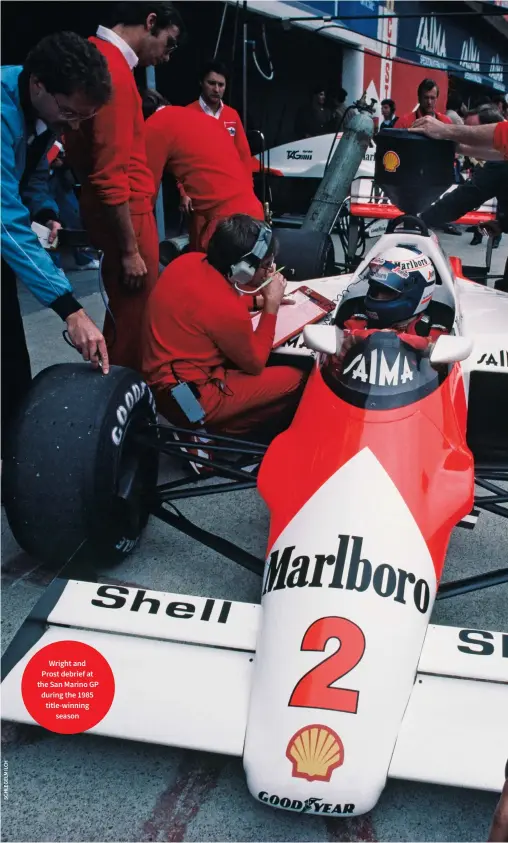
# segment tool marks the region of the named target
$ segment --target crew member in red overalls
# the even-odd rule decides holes
[[[145,117],[147,159],[155,184],[155,199],[165,170],[169,171],[177,180],[191,201],[190,242],[191,250],[205,251],[219,221],[224,218],[239,213],[246,214],[259,220],[264,218],[263,206],[254,193],[251,176],[247,172],[229,138],[221,125],[205,116],[202,112],[170,105],[157,91],[147,90],[143,97],[143,110]]]
[[[168,61],[177,44],[182,25],[180,17],[170,2],[103,3],[111,17],[112,29],[99,25],[96,37],[89,38],[106,58],[112,81],[113,95],[109,103],[77,131],[65,134],[66,155],[81,184],[81,214],[93,245],[103,252],[102,276],[109,303],[104,329],[112,363],[139,370],[141,366],[140,335],[141,317],[150,292],[157,280],[159,268],[158,236],[153,211],[154,180],[146,161],[145,130],[140,97],[133,74],[134,67],[155,65]]]
[[[285,429],[292,420],[305,385],[306,374],[290,365],[266,366],[273,344],[278,310],[283,300],[286,281],[274,268],[275,237],[268,226],[245,215],[238,214],[221,221],[209,243],[207,255],[191,252],[178,257],[166,267],[151,295],[145,312],[143,374],[154,393],[158,409],[173,425],[197,429],[186,417],[172,390],[180,383],[185,385],[184,392],[191,390],[205,412],[202,422],[208,432],[240,436],[259,434],[261,429],[272,437]],[[259,325],[254,329],[245,298],[241,291],[261,289],[263,306]]]
[[[214,60],[205,64],[199,76],[201,92],[199,99],[189,104],[187,108],[206,115],[217,121],[219,125],[224,126],[233,141],[240,158],[251,181],[253,171],[259,170],[259,163],[252,155],[245,131],[240,116],[236,110],[223,102],[226,86],[227,71],[224,65],[219,61]],[[177,183],[181,197],[180,210],[188,215],[192,210],[192,198],[186,193],[183,184]]]
[[[220,124],[224,126],[232,138],[241,159],[249,175],[252,175],[252,156],[246,134],[240,116],[236,110],[223,102],[226,86],[226,70],[224,65],[217,61],[211,61],[204,66],[199,77],[201,92],[199,99],[189,104],[187,108],[207,115],[216,120]]]
[[[417,110],[405,114],[400,117],[394,129],[409,129],[417,119],[426,116],[431,116],[443,123],[451,125],[452,121],[447,115],[436,110],[436,106],[439,95],[439,88],[436,82],[432,79],[426,78],[420,83],[417,90],[418,102],[419,104]]]

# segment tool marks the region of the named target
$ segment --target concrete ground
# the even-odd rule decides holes
[[[61,736],[38,729],[4,724],[2,736],[3,756],[9,767],[9,799],[3,802],[2,841],[485,841],[497,798],[495,794],[394,781],[389,781],[377,807],[368,816],[351,819],[323,819],[277,811],[255,802],[248,793],[240,760],[86,735]],[[259,601],[259,578],[152,519],[141,544],[120,568],[102,571],[102,579],[169,591],[246,601]],[[264,554],[268,520],[264,505],[252,489],[213,498],[198,498],[181,505],[182,512],[207,529],[221,528],[221,533],[259,556]],[[53,576],[17,547],[2,512],[3,649],[8,643]],[[451,579],[502,567],[507,561],[508,538],[505,521],[483,512],[474,532],[458,529],[453,534],[444,579]],[[496,630],[506,628],[507,585],[436,604],[432,622]],[[34,372],[54,363],[78,359],[61,338],[62,323],[22,290],[22,307]],[[100,323],[104,309],[94,273],[70,273],[76,289],[89,314]],[[446,252],[461,256],[465,264],[482,262],[485,249],[467,247],[471,235],[441,237]],[[506,241],[494,254],[493,271],[501,273],[507,252]]]

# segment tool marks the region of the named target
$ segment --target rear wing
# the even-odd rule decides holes
[[[21,683],[24,668],[35,653],[52,642],[71,640],[94,646],[109,662],[115,678],[115,697],[108,714],[90,733],[237,756],[242,756],[256,643],[262,612],[260,605],[123,587],[57,579],[52,583],[16,635],[2,659],[2,717],[6,720],[35,725],[22,700]],[[411,696],[402,720],[389,771],[391,777],[487,790],[500,791],[508,749],[506,714],[508,707],[508,634],[429,625]]]

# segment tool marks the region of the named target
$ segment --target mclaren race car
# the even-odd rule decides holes
[[[414,216],[400,215],[353,273],[308,282],[308,286],[337,302],[329,323],[310,325],[276,353],[314,355],[306,389],[291,427],[267,445],[209,435],[205,455],[181,451],[186,432],[159,424],[150,389],[136,373],[116,367],[103,379],[81,364],[54,366],[37,376],[4,462],[4,504],[13,535],[26,551],[52,565],[63,566],[7,650],[2,663],[3,718],[27,724],[37,723],[23,691],[23,675],[34,656],[53,643],[74,641],[94,647],[110,665],[116,687],[110,707],[89,732],[243,757],[249,792],[264,804],[297,812],[351,817],[373,809],[389,777],[500,791],[507,756],[508,632],[437,626],[429,622],[435,601],[508,581],[508,568],[441,585],[450,535],[458,524],[471,524],[481,508],[507,518],[508,455],[508,295],[466,279],[458,260],[446,258],[435,235]],[[89,562],[121,560],[137,543],[150,514],[260,575],[260,605],[96,583]],[[427,351],[407,344],[394,331],[375,331],[349,344],[345,325],[365,293],[365,268],[372,259],[393,247],[415,247],[433,263],[437,282],[428,317],[445,331]],[[197,494],[210,495],[257,486],[271,513],[266,555],[262,559],[190,522],[174,508],[174,502]],[[157,461],[162,452],[210,467],[207,479],[185,477],[157,486]],[[387,152],[377,150],[379,181],[390,191],[382,162]],[[405,148],[395,150],[403,170]]]
[[[300,225],[328,168],[343,134],[340,132],[301,139],[266,150],[256,156],[254,179],[258,196],[269,204],[274,223],[281,225]],[[351,186],[350,195],[339,209],[334,229],[340,238],[344,253],[346,269],[353,268],[360,262],[356,258],[364,256],[368,239],[377,237],[385,232],[388,221],[401,214],[374,180],[375,166],[375,146],[373,140],[367,148]],[[495,219],[497,203],[495,198],[486,202],[474,212],[467,214],[457,222],[464,225],[478,225],[489,220]],[[457,184],[452,184],[445,192],[456,190]]]

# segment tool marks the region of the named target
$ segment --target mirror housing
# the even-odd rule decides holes
[[[467,359],[473,350],[473,340],[470,338],[451,335],[442,335],[437,340],[430,354],[430,361],[431,365],[446,364],[458,362]]]
[[[305,344],[308,348],[318,352],[332,355],[337,353],[340,344],[342,340],[343,332],[332,325],[326,325],[312,324],[306,326],[303,331],[303,339]]]

